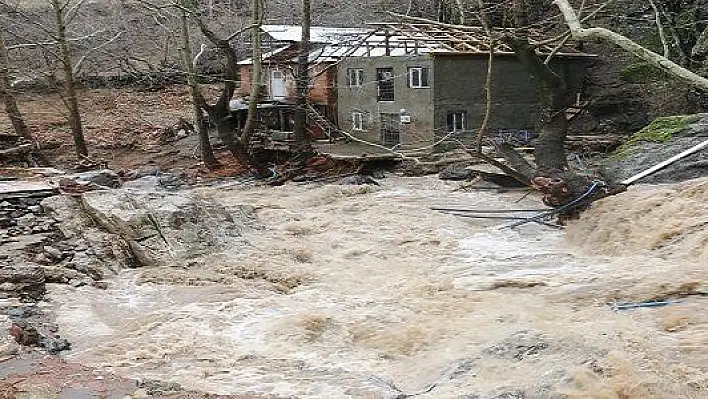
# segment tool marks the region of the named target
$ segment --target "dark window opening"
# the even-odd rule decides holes
[[[377,89],[378,94],[377,97],[378,101],[394,101],[394,81],[393,68],[377,68]]]
[[[347,71],[347,75],[348,83],[349,87],[359,87],[363,85],[363,69],[353,68],[349,68]]]
[[[353,112],[352,115],[352,122],[353,130],[357,130],[359,131],[363,130],[363,114],[360,112]]]
[[[466,124],[466,112],[462,111],[455,112],[447,114],[447,132],[453,132],[464,131]]]

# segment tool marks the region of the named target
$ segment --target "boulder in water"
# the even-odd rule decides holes
[[[366,184],[375,185],[379,185],[379,183],[369,176],[357,174],[355,175],[347,176],[339,180],[338,184],[343,185],[362,185]]]

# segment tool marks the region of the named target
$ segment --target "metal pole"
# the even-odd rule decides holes
[[[706,140],[660,163],[648,169],[626,179],[619,183],[625,185],[630,185],[636,181],[642,178],[652,174],[669,165],[708,146],[708,140]]]

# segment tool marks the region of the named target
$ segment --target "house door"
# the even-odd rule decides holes
[[[279,70],[273,70],[271,73],[271,80],[270,84],[271,90],[271,98],[275,100],[281,100],[287,98],[287,90],[286,86],[285,79],[283,72]]]
[[[383,113],[380,114],[381,124],[380,132],[381,136],[380,140],[382,145],[387,146],[394,146],[400,143],[400,114],[395,114]]]

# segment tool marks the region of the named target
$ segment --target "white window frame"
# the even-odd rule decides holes
[[[409,88],[430,88],[430,73],[428,67],[408,67],[408,84]],[[423,70],[427,70],[428,80],[424,86],[423,84]],[[414,72],[417,72],[417,82],[414,82]]]
[[[349,87],[359,87],[363,86],[363,68],[347,68],[347,78]]]
[[[452,129],[448,131],[450,132],[458,132],[465,131],[466,127],[466,112],[464,111],[457,111],[455,112],[450,113],[447,115],[452,115]],[[460,129],[457,128],[457,124],[459,118],[460,120]]]
[[[352,112],[352,130],[357,131],[363,131],[363,124],[364,116],[362,112]]]

